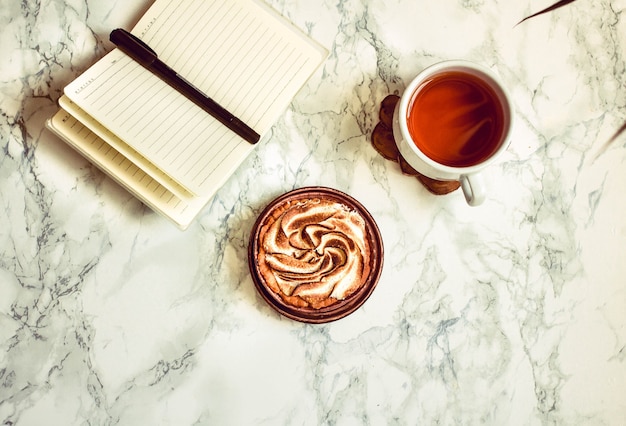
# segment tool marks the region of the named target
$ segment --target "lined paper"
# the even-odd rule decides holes
[[[246,157],[252,146],[158,78],[145,70],[120,51],[115,49],[89,70],[90,79],[86,86],[80,86],[77,94],[73,86],[80,84],[80,78],[66,88],[66,95],[91,116],[169,176],[189,191],[197,195],[205,195],[214,192],[217,176],[229,175],[232,169],[240,163],[234,160]]]
[[[135,165],[160,184],[180,198],[185,198],[191,196],[192,194],[176,182],[168,175],[149,161],[135,150],[100,124],[65,96],[61,96],[59,100],[59,104],[61,108],[69,113],[87,128]]]
[[[69,113],[61,109],[48,121],[48,127],[104,172],[126,188],[139,199],[154,210],[173,221],[180,229],[185,229],[201,210],[209,199],[188,195],[179,196],[168,189],[138,167],[124,155],[80,122]]]
[[[321,62],[326,52],[301,34],[297,33],[260,3],[249,0],[212,1],[208,0],[157,0],[132,31],[156,51],[160,59],[263,136],[286,108],[295,94]],[[214,193],[254,147],[121,52],[115,49],[66,88],[65,94],[83,110],[183,187],[194,194],[205,195]]]

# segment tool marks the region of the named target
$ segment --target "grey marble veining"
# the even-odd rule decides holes
[[[624,185],[626,178],[626,134],[606,144],[626,119],[626,26],[624,1],[577,2],[517,25],[519,20],[551,2],[452,1],[269,1],[272,6],[331,51],[329,57],[273,128],[272,137],[258,148],[184,233],[156,215],[43,128],[66,84],[111,48],[107,35],[113,27],[131,27],[150,2],[50,1],[3,2],[0,15],[0,226],[0,421],[4,424],[374,424],[623,424],[626,418],[626,265],[623,260],[626,237]],[[318,184],[346,191],[365,205],[379,224],[385,244],[385,266],[377,289],[361,309],[340,321],[321,326],[305,325],[281,318],[257,295],[247,269],[247,239],[257,215],[270,200],[292,188]],[[436,61],[459,58],[475,61],[494,69],[512,94],[516,117],[513,141],[503,160],[488,170],[489,198],[481,207],[469,208],[458,192],[437,198],[374,151],[369,141],[383,97],[400,93],[417,72]]]

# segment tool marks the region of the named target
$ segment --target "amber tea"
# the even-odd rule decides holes
[[[504,141],[505,131],[505,113],[498,97],[490,85],[475,75],[460,71],[452,70],[431,76],[416,88],[410,101],[407,114],[407,124],[412,140],[423,153],[438,163],[454,167],[469,167],[483,162],[495,153]]]

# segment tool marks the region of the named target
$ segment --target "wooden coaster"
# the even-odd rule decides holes
[[[395,107],[400,98],[395,95],[388,95],[381,103],[379,115],[380,121],[375,127],[371,137],[372,145],[380,155],[387,159],[398,163],[403,174],[410,176],[414,176],[432,193],[436,195],[444,195],[454,191],[460,187],[460,182],[456,181],[441,181],[429,178],[421,174],[412,168],[404,159],[401,155],[398,149],[393,136],[392,123]]]

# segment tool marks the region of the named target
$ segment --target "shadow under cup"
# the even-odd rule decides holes
[[[394,137],[404,159],[420,173],[437,180],[459,180],[468,203],[472,205],[480,204],[484,198],[484,187],[477,173],[497,158],[508,146],[509,136],[512,125],[511,107],[508,94],[491,71],[476,64],[465,61],[446,61],[434,65],[424,70],[411,82],[402,96],[394,114]]]

